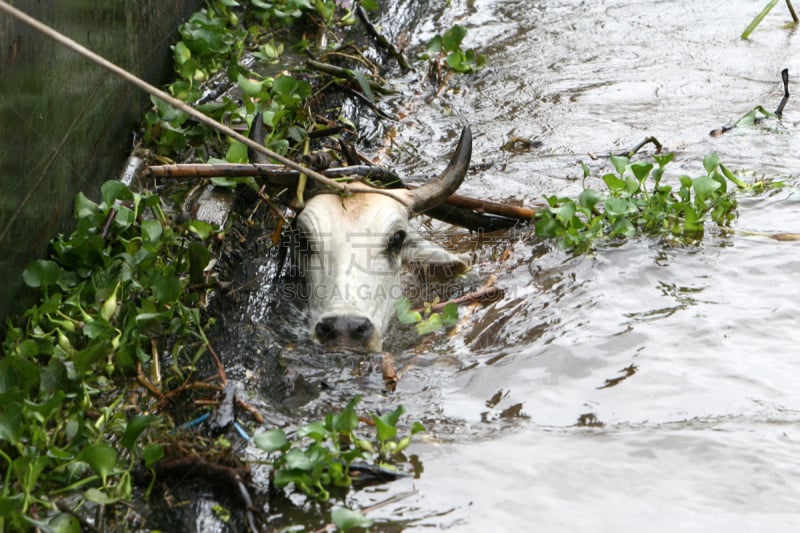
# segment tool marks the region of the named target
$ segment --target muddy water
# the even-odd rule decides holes
[[[395,112],[409,116],[399,126],[389,162],[406,175],[428,175],[441,167],[462,123],[470,123],[475,139],[473,164],[464,193],[497,200],[518,199],[534,205],[546,194],[574,195],[581,190],[579,158],[599,173],[610,166],[606,160],[587,157],[629,148],[650,134],[677,154],[671,173],[700,174],[703,156],[715,150],[730,167],[786,179],[788,187],[763,193],[742,193],[733,233],[710,229],[698,246],[679,246],[655,239],[635,239],[579,257],[537,243],[523,233],[505,234],[474,248],[478,281],[495,275],[507,298],[467,316],[456,333],[421,345],[399,333],[391,344],[400,367],[407,366],[395,395],[383,396],[378,374],[360,374],[345,364],[335,371],[302,341],[284,353],[287,363],[310,382],[324,378],[328,386],[284,421],[295,422],[360,390],[368,407],[407,406],[409,420],[422,420],[430,432],[410,448],[422,464],[422,475],[351,494],[349,504],[366,506],[415,489],[414,493],[370,513],[382,530],[535,531],[796,531],[800,526],[800,245],[751,233],[800,232],[798,102],[790,99],[782,120],[712,138],[708,131],[730,123],[759,103],[774,110],[782,95],[781,68],[800,75],[800,35],[780,26],[790,18],[780,4],[745,43],[738,36],[766,1],[531,1],[468,0],[430,8],[410,32],[417,45],[458,21],[470,30],[465,44],[489,56],[489,66],[477,75],[455,79],[450,89],[428,103],[419,72],[405,76],[405,94],[391,103]],[[500,148],[514,135],[542,142],[542,147],[509,151]],[[256,317],[269,321],[269,313],[254,306]]]
[[[471,123],[476,140],[473,171],[462,191],[473,195],[535,202],[545,194],[575,194],[580,189],[578,160],[630,147],[651,134],[677,155],[674,171],[699,175],[703,156],[715,150],[729,166],[769,176],[788,175],[789,187],[761,194],[742,194],[734,233],[709,232],[697,247],[673,246],[657,240],[637,239],[578,258],[553,249],[539,250],[521,238],[506,263],[478,262],[484,278],[494,271],[509,297],[469,319],[459,336],[438,342],[435,349],[452,356],[434,367],[408,371],[397,395],[415,415],[429,419],[434,440],[414,447],[426,470],[418,480],[392,485],[391,492],[417,488],[417,494],[374,514],[386,518],[403,516],[407,532],[436,526],[461,531],[792,531],[800,527],[800,288],[800,246],[745,232],[800,232],[800,193],[797,188],[800,113],[791,99],[782,120],[712,138],[709,131],[732,122],[758,103],[774,110],[782,95],[781,68],[800,75],[800,34],[780,26],[790,19],[783,5],[775,9],[746,43],[738,36],[765,2],[606,1],[602,2],[478,0],[458,3],[422,22],[420,40],[458,21],[470,29],[465,44],[489,55],[489,68],[414,112],[397,140],[422,147],[431,139],[441,140],[442,152],[422,153],[422,163],[398,157],[408,173],[423,173],[446,152],[459,123]],[[514,135],[542,141],[542,148],[513,152],[500,149]],[[599,173],[609,162],[599,159],[590,164]]]

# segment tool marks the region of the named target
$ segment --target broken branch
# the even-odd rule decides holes
[[[405,56],[401,51],[382,34],[377,29],[371,22],[369,19],[365,9],[359,4],[357,4],[356,11],[359,18],[366,28],[369,34],[373,36],[377,41],[389,51],[392,56],[396,58],[402,68],[406,70],[413,70]]]

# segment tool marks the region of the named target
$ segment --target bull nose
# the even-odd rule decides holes
[[[325,343],[331,343],[338,342],[356,344],[364,344],[370,340],[374,333],[375,329],[373,324],[369,318],[356,316],[329,316],[321,319],[315,326],[315,333],[320,342]]]

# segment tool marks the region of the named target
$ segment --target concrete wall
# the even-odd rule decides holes
[[[117,177],[132,145],[133,135],[149,102],[147,95],[73,52],[0,12],[0,319],[29,302],[20,274],[29,261],[44,256],[49,239],[57,233],[70,231],[73,198],[79,190],[96,199],[102,181]],[[122,67],[156,84],[168,81],[172,77],[170,49],[179,23],[202,4],[202,0],[11,0],[12,5],[63,33]]]

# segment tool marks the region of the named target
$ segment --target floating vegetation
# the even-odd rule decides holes
[[[727,183],[743,188],[748,187],[721,163],[715,153],[704,158],[705,174],[694,178],[682,174],[675,185],[664,183],[664,174],[667,166],[675,156],[671,154],[653,155],[653,161],[631,161],[628,157],[611,155],[610,160],[617,173],[606,173],[601,178],[607,188],[607,193],[586,187],[576,200],[570,198],[554,196],[546,196],[547,208],[538,211],[535,218],[535,231],[538,238],[555,239],[562,247],[571,249],[579,253],[591,250],[598,240],[611,240],[640,234],[666,237],[683,242],[694,242],[702,238],[707,218],[719,226],[728,226],[735,218],[736,201]],[[581,162],[585,181],[592,172],[585,163]]]

